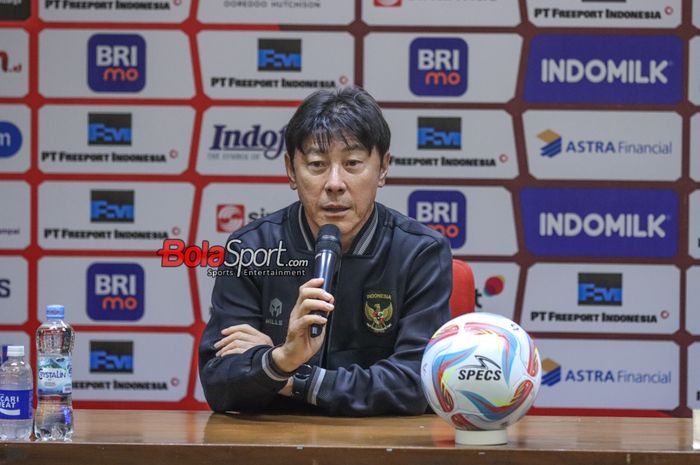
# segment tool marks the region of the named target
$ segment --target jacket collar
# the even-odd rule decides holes
[[[379,226],[384,215],[384,210],[380,203],[375,202],[372,214],[353,241],[349,251],[344,255],[371,255],[373,251],[373,246],[379,234],[378,232]],[[300,237],[304,249],[310,252],[314,252],[315,244],[315,239],[311,231],[306,218],[303,207],[300,202],[290,205],[289,218],[294,235]]]

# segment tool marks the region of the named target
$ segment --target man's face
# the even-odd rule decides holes
[[[297,190],[312,232],[316,237],[321,226],[325,224],[335,224],[341,232],[342,249],[346,251],[372,212],[377,188],[384,186],[389,160],[388,152],[382,158],[374,148],[371,154],[359,144],[350,139],[347,146],[342,140],[333,142],[327,152],[322,152],[312,139],[304,145],[304,154],[297,150],[292,161],[287,153],[285,159],[290,186]]]

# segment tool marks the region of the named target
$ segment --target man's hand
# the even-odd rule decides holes
[[[221,333],[224,337],[215,343],[214,347],[220,350],[215,355],[221,357],[228,355],[242,353],[254,346],[265,345],[273,346],[273,342],[267,335],[255,329],[247,324],[242,324],[229,327],[222,330]]]
[[[314,278],[300,286],[298,299],[291,313],[286,340],[283,345],[274,349],[271,355],[278,368],[286,372],[291,372],[307,361],[321,348],[325,335],[325,329],[326,317],[311,314],[312,311],[321,311],[327,313],[333,310],[334,297],[322,289],[323,278]],[[309,327],[315,323],[324,327],[320,337],[313,338],[309,337]]]

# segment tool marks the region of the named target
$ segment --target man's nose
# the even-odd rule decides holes
[[[343,192],[346,188],[343,167],[338,164],[332,164],[328,173],[328,176],[326,180],[325,190],[331,192]]]

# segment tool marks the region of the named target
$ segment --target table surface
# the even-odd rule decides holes
[[[437,416],[357,418],[339,418],[308,416],[215,414],[198,411],[79,410],[75,412],[75,435],[71,443],[13,442],[0,443],[0,464],[85,463],[104,465],[138,463],[173,465],[192,463],[231,463],[288,465],[297,464],[422,464],[585,464],[700,464],[700,451],[693,451],[691,445],[691,423],[689,419],[664,418],[574,417],[528,416],[508,429],[508,445],[471,447],[455,445],[453,430]]]

